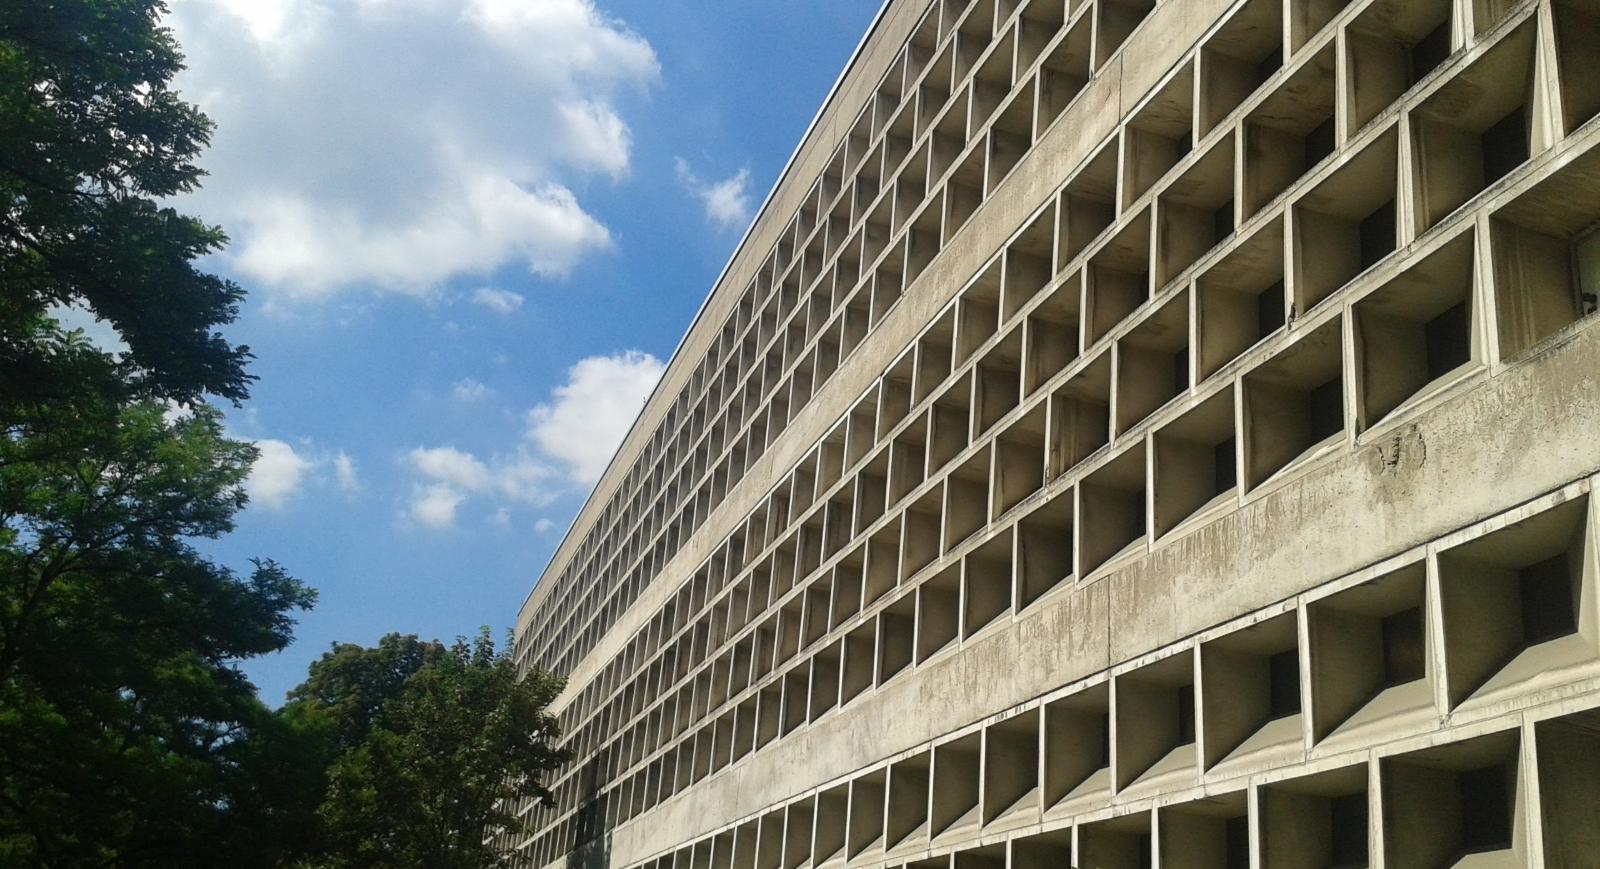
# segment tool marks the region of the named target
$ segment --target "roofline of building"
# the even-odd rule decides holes
[[[680,356],[718,293],[734,265],[745,252],[745,248],[808,143],[861,58],[868,43],[877,31],[895,0],[882,0],[879,8],[797,143],[716,279],[670,356],[659,380],[646,399],[601,475],[590,489],[540,574],[519,607],[515,630],[520,630],[523,620],[542,591],[549,588],[545,580],[568,547],[576,544],[574,533],[604,482],[619,470],[618,462],[622,449],[644,418],[645,412],[661,391],[675,365],[683,364]]]

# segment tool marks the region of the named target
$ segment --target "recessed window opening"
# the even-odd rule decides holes
[[[1395,204],[1393,199],[1380,205],[1359,223],[1360,265],[1363,270],[1375,264],[1396,248],[1396,231]]]
[[[1451,20],[1447,13],[1445,17],[1434,28],[1411,45],[1408,51],[1411,84],[1418,82],[1443,63],[1451,53]]]
[[[1459,704],[1476,695],[1493,696],[1553,667],[1585,665],[1600,656],[1593,640],[1579,632],[1578,613],[1592,604],[1592,549],[1585,501],[1569,501],[1444,552],[1439,557],[1441,599],[1451,704]]]
[[[1413,112],[1411,128],[1418,182],[1416,195],[1418,230],[1424,232],[1526,161],[1542,141],[1535,143],[1532,116],[1536,101],[1536,26],[1530,19],[1507,34],[1433,93]]]
[[[1525,646],[1531,646],[1574,633],[1577,629],[1571,579],[1572,575],[1567,553],[1562,553],[1522,569],[1522,620]]]
[[[1600,293],[1600,201],[1600,183],[1593,174],[1600,163],[1600,151],[1592,150],[1575,158],[1493,214],[1491,241],[1501,354],[1508,359],[1519,356],[1554,333],[1595,312]]]
[[[1484,131],[1482,138],[1484,155],[1484,185],[1489,186],[1529,159],[1529,123],[1530,107],[1518,106]]]
[[[1269,719],[1276,719],[1297,715],[1301,710],[1298,653],[1294,650],[1288,650],[1271,656],[1268,660],[1269,682]]]
[[[1177,724],[1175,733],[1177,745],[1192,743],[1195,739],[1194,684],[1187,684],[1176,689],[1172,701],[1174,707],[1173,711]]]
[[[1425,643],[1423,633],[1423,612],[1419,605],[1383,618],[1380,624],[1383,660],[1383,674],[1382,687],[1391,687],[1408,683],[1423,678],[1425,674]]]

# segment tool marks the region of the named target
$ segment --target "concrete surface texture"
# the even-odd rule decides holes
[[[525,807],[538,832],[500,841],[518,865],[680,869],[1046,869],[1600,867],[1600,570],[1595,483],[1600,475],[1600,87],[1600,2],[1590,0],[888,0],[685,339],[664,380],[519,614],[518,659],[570,677],[557,706],[576,758],[558,774],[556,809]]]

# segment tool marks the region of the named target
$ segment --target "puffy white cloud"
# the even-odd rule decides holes
[[[260,453],[245,482],[245,489],[253,503],[275,511],[283,510],[292,498],[299,492],[316,465],[314,461],[299,454],[289,443],[275,439],[262,439],[254,442]]]
[[[409,463],[417,472],[437,485],[445,485],[470,492],[483,491],[489,488],[492,478],[486,465],[474,456],[453,447],[446,446],[433,448],[415,448],[409,454]]]
[[[297,445],[277,438],[250,438],[234,433],[234,437],[252,442],[258,451],[258,457],[244,483],[244,487],[253,505],[273,511],[283,511],[306,487],[331,485],[348,494],[358,493],[362,489],[355,459],[342,450],[329,451],[308,440],[301,439]],[[189,411],[179,406],[171,406],[167,412],[169,419],[177,418]]]
[[[341,450],[332,459],[336,482],[339,488],[346,492],[354,492],[360,490],[360,484],[354,459]]]
[[[437,529],[447,528],[454,524],[457,507],[466,499],[464,494],[443,484],[419,487],[408,505],[407,516],[413,521],[426,527]]]
[[[707,218],[714,223],[729,228],[739,228],[748,224],[752,217],[752,196],[749,188],[751,178],[748,169],[742,169],[730,177],[719,182],[709,183],[699,178],[682,158],[676,158],[675,171],[680,182],[692,195],[701,200],[705,208]]]
[[[547,503],[562,492],[557,473],[545,463],[522,447],[510,454],[483,459],[452,446],[412,449],[403,460],[418,480],[413,485],[404,515],[419,524],[432,528],[444,528],[453,525],[457,508],[474,496],[501,502],[540,505]],[[509,511],[502,505],[495,513],[505,510],[509,520]]]
[[[653,52],[644,40],[596,10],[589,0],[468,0],[465,18],[475,23],[483,35],[509,52],[512,59],[522,63],[535,79],[631,80],[657,74],[658,66]],[[457,8],[453,0],[421,1],[426,4]]]
[[[404,225],[380,226],[361,217],[346,203],[321,203],[304,196],[257,197],[250,214],[235,220],[246,228],[233,256],[235,265],[246,274],[292,296],[315,296],[343,286],[372,283],[384,289],[418,295],[428,294],[443,281],[460,274],[482,274],[515,259],[523,260],[531,271],[548,277],[566,274],[583,253],[610,245],[608,231],[580,208],[571,191],[550,182],[526,189],[510,179],[473,171],[452,183],[452,190],[406,216]]]
[[[645,90],[660,77],[656,58],[647,41],[583,0],[176,0],[170,20],[187,52],[189,68],[177,82],[187,98],[197,101],[219,125],[203,164],[212,173],[189,207],[228,227],[235,241],[225,256],[232,271],[285,297],[317,297],[355,286],[424,295],[453,279],[519,264],[542,276],[562,276],[586,256],[610,246],[610,234],[579,202],[572,189],[584,176],[624,177],[629,169],[630,134],[618,107],[625,94]]]
[[[573,481],[586,486],[598,480],[664,371],[663,363],[650,354],[630,350],[619,354],[584,358],[569,369],[567,382],[553,391],[554,401],[535,406],[528,414],[529,437],[546,454],[562,464]]]
[[[453,526],[459,508],[476,498],[495,506],[488,520],[493,524],[509,527],[512,505],[542,507],[561,495],[589,487],[600,476],[663,372],[663,363],[650,354],[630,350],[618,354],[585,358],[569,368],[566,382],[553,390],[551,399],[528,411],[525,438],[510,450],[484,458],[454,446],[416,447],[401,458],[414,480],[402,517],[417,525],[438,529]],[[555,527],[546,519],[535,523],[534,533],[546,534]]]
[[[713,220],[724,225],[737,227],[748,223],[751,217],[751,208],[749,192],[749,173],[747,169],[741,169],[736,175],[711,186],[705,195],[707,214]]]
[[[555,523],[549,518],[542,517],[534,523],[532,529],[536,535],[545,535],[551,532],[555,529]]]
[[[618,180],[627,173],[631,140],[627,126],[607,105],[590,100],[563,102],[558,107],[574,162],[593,170],[607,173]]]
[[[502,316],[508,316],[520,308],[524,301],[524,297],[514,292],[488,287],[481,287],[473,292],[471,299],[474,303]]]

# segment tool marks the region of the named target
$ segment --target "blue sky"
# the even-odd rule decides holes
[[[174,0],[170,20],[190,60],[177,86],[217,121],[205,189],[179,205],[227,228],[233,243],[207,266],[237,280],[251,295],[230,337],[256,352],[254,397],[228,416],[232,434],[256,441],[264,453],[249,482],[252,499],[234,534],[210,547],[218,558],[243,570],[249,556],[273,557],[322,592],[289,651],[246,665],[267,700],[276,703],[332,641],[371,643],[390,630],[448,639],[486,624],[503,633],[877,8],[876,0],[706,2],[623,0]]]

